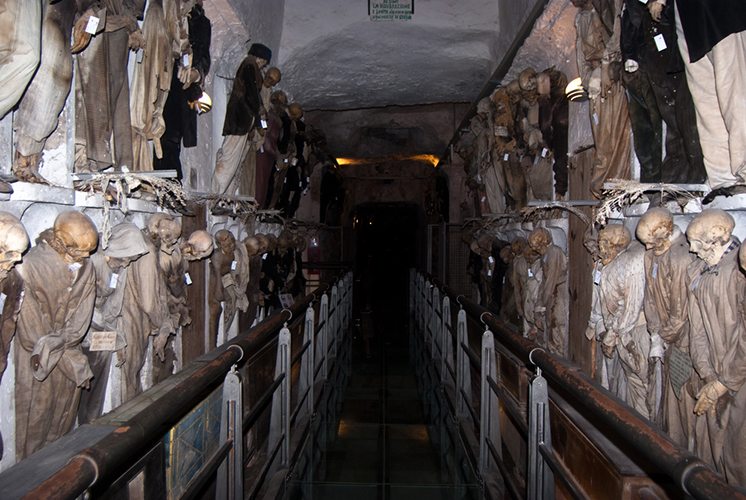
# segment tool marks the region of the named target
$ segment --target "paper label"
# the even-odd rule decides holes
[[[190,285],[192,284],[192,280],[190,275],[189,272],[186,272],[184,276],[184,278],[186,285]]]
[[[264,255],[263,253],[262,260],[266,260],[268,255],[266,252]]]
[[[189,54],[188,53],[184,53],[183,55],[182,53],[182,66],[187,67],[190,65],[189,56]]]
[[[641,4],[642,3],[643,4],[647,4],[648,2],[648,0],[639,0]]]
[[[112,273],[109,284],[109,288],[113,289],[117,287],[119,276],[120,275],[116,273]]]
[[[262,144],[260,147],[260,148],[259,152],[262,153],[264,153],[264,149]]]
[[[534,276],[534,275],[531,269],[529,267],[528,272],[528,277],[531,278]]]
[[[503,159],[504,161],[508,161],[509,159],[509,153],[505,153]]]
[[[655,279],[657,278],[658,265],[657,263],[653,263],[651,274],[652,278]]]
[[[237,261],[233,260],[231,263],[231,270],[234,271],[237,269]]]
[[[593,113],[593,120],[595,125],[598,125],[599,123],[599,118],[597,113]]]
[[[489,255],[488,260],[490,264],[494,264],[495,261],[493,257]]]
[[[662,34],[658,34],[653,38],[655,42],[657,49],[659,52],[665,50],[667,47],[665,40]]]
[[[100,20],[98,17],[94,16],[90,16],[86,25],[85,32],[92,35],[95,35],[99,24]]]
[[[298,162],[298,159],[297,158],[293,158],[291,164],[292,166],[296,166]]]
[[[117,331],[90,331],[90,351],[113,351],[117,350]]]
[[[548,153],[548,149],[546,147],[542,149],[541,156],[545,159]]]
[[[266,120],[265,119],[261,119],[260,121],[260,125],[262,129],[266,129],[268,126],[268,124]]]
[[[487,272],[487,276],[490,277],[492,276],[492,271],[490,268]]]
[[[4,308],[5,303],[7,298],[7,295],[3,293],[0,293],[0,314]]]
[[[593,277],[595,286],[600,284],[601,276],[601,271],[597,269],[597,270],[594,271],[594,277]]]
[[[138,63],[142,63],[144,56],[144,50],[142,49],[138,49],[136,53],[136,62]]]

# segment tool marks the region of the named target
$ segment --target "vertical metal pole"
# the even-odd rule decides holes
[[[466,407],[471,405],[471,373],[470,362],[467,354],[464,349],[463,345],[468,345],[468,334],[466,312],[461,308],[458,313],[457,332],[458,332],[457,339],[457,387],[458,415],[461,417],[469,415],[468,411]]]
[[[309,305],[306,312],[304,324],[304,331],[303,344],[309,343],[309,347],[303,355],[301,362],[301,377],[299,387],[299,391],[302,396],[307,390],[306,403],[306,411],[308,415],[312,415],[314,406],[314,383],[315,361],[315,312],[312,305]]]
[[[243,432],[241,424],[242,420],[242,384],[236,365],[233,365],[230,372],[226,375],[223,386],[220,435],[221,442],[233,440],[232,448],[228,456],[218,468],[216,487],[216,498],[220,500],[234,500],[243,498]]]
[[[289,464],[290,430],[290,390],[291,372],[290,368],[291,358],[291,335],[287,325],[280,331],[278,342],[278,347],[281,351],[282,372],[285,376],[280,387],[281,395],[281,414],[283,434],[283,442],[281,450],[281,465],[286,468]]]
[[[551,436],[547,381],[541,376],[541,369],[537,367],[536,376],[529,386],[529,441],[528,445],[529,463],[528,479],[527,484],[528,489],[527,496],[528,500],[554,500],[554,478],[551,470],[544,461],[538,446],[544,444],[551,447]]]
[[[437,350],[436,348],[440,339],[440,329],[441,325],[440,310],[441,301],[439,289],[434,286],[432,293],[432,305],[430,311],[430,332],[431,336],[430,349],[431,359],[434,361],[437,355]]]
[[[442,383],[450,382],[450,376],[447,370],[448,366],[452,366],[452,340],[450,332],[451,328],[451,317],[450,300],[448,296],[444,294],[441,311],[442,317],[441,335],[440,339],[441,349],[441,358],[440,377]]]
[[[491,462],[488,441],[492,443],[500,457],[502,445],[501,445],[499,421],[499,401],[489,384],[488,378],[496,379],[496,360],[493,333],[487,328],[482,337],[481,360],[481,388],[480,411],[480,441],[479,470],[482,477],[486,477]]]
[[[329,326],[328,322],[329,306],[329,299],[328,294],[324,293],[321,300],[320,307],[320,322],[322,325],[319,332],[318,346],[320,346],[319,355],[322,361],[322,368],[320,374],[320,381],[327,381],[328,371],[328,367],[327,363],[328,359],[328,338]]]
[[[331,344],[331,348],[329,351],[329,356],[337,358],[338,319],[339,315],[339,310],[338,289],[336,283],[332,288],[328,323],[329,327],[327,331],[328,340]]]

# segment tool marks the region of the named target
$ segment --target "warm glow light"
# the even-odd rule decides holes
[[[587,95],[585,90],[582,84],[581,78],[579,77],[568,83],[565,90],[566,96],[568,100],[573,101],[581,101],[587,99]]]
[[[345,157],[336,158],[337,164],[341,166],[353,165],[377,164],[398,161],[420,161],[428,163],[435,168],[440,161],[439,157],[431,154],[420,154],[418,155],[396,155],[385,157],[361,158],[343,158]]]

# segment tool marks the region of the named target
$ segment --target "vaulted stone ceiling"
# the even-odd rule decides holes
[[[370,157],[428,153],[442,155],[469,106],[486,85],[528,16],[536,0],[414,0],[414,14],[407,20],[374,21],[369,14],[369,2],[372,9],[388,0],[240,0],[211,0],[215,6],[230,5],[242,21],[251,40],[264,42],[272,47],[275,55],[272,62],[283,71],[280,87],[307,110],[306,121],[325,131],[333,152],[338,156]],[[562,13],[574,10],[568,0],[551,0],[544,24],[551,32]],[[243,48],[244,39],[221,42],[228,49]],[[552,65],[558,55],[539,46],[533,52],[549,56]]]

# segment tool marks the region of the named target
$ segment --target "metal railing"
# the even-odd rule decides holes
[[[414,271],[410,275],[411,347],[426,404],[432,418],[452,442],[464,446],[472,467],[480,481],[484,498],[503,498],[553,499],[558,490],[570,498],[592,498],[582,473],[593,475],[595,471],[584,469],[580,475],[576,464],[568,465],[569,457],[557,448],[567,445],[569,427],[586,439],[606,442],[639,472],[643,488],[650,498],[687,495],[696,498],[746,498],[744,490],[727,484],[724,479],[697,457],[676,445],[648,422],[574,366],[521,336],[513,326],[502,322],[485,309]],[[515,433],[522,439],[525,453],[503,455],[510,447],[505,441],[515,440]],[[561,414],[585,423],[575,427],[564,425],[559,420]],[[562,443],[553,447],[552,429],[562,429]],[[456,327],[452,326],[451,303],[459,304]],[[481,340],[469,335],[482,326]],[[502,425],[510,426],[512,433],[501,429]],[[476,353],[475,344],[481,345],[481,353]]]
[[[93,498],[136,494],[154,487],[163,498],[199,498],[212,486],[218,499],[257,498],[281,494],[298,458],[302,444],[315,437],[321,441],[334,426],[344,383],[349,372],[349,329],[352,310],[352,274],[347,272],[330,290],[325,286],[266,319],[260,324],[186,366],[182,371],[110,413],[79,428],[0,474],[0,489],[3,498],[76,498],[85,493]],[[252,363],[269,353],[277,345],[274,375],[260,395],[254,395],[247,384],[261,366]],[[190,453],[178,453],[180,440],[191,446]],[[294,342],[293,337],[303,337],[300,343]]]

